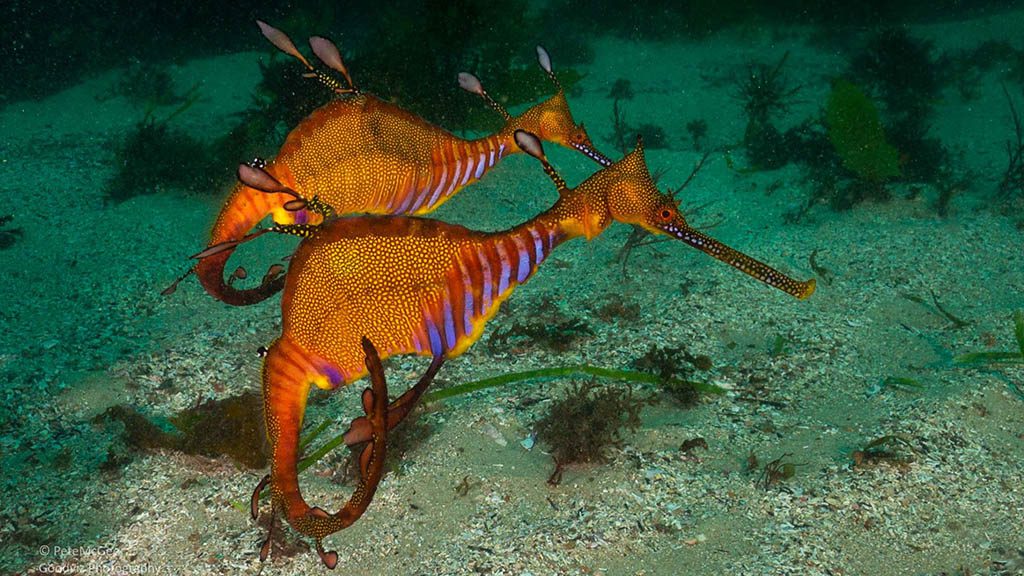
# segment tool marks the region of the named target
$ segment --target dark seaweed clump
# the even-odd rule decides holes
[[[171,449],[189,454],[216,457],[228,456],[237,463],[249,468],[262,468],[268,463],[262,447],[265,437],[262,418],[263,404],[260,393],[248,392],[242,395],[222,400],[210,400],[176,414],[164,422],[149,418],[133,407],[122,405],[112,407],[96,418],[97,423],[107,424],[115,422],[124,426],[123,441],[131,448],[144,450],[161,449]],[[112,449],[112,458],[106,467],[113,468],[124,463],[125,458]]]
[[[591,305],[593,313],[596,317],[607,323],[618,322],[636,322],[641,316],[641,305],[632,299],[621,295],[607,295]]]
[[[178,94],[170,73],[167,67],[148,61],[142,61],[134,59],[114,86],[104,95],[97,97],[97,101],[103,101],[118,96],[123,97],[143,106],[168,106],[182,103],[188,99],[189,93],[184,94]],[[194,87],[190,92],[194,92],[198,88]]]
[[[208,146],[171,125],[171,120],[187,107],[187,103],[163,120],[157,120],[151,109],[117,147],[115,153],[115,161],[118,171],[104,188],[105,197],[114,202],[122,202],[136,196],[162,192],[168,189],[177,189],[195,192],[211,189]]]
[[[705,119],[699,118],[686,123],[685,127],[691,138],[694,150],[698,151],[702,151],[708,134],[708,125]]]
[[[559,81],[569,92],[581,75],[571,70],[571,64],[589,59],[589,48],[570,30],[554,34],[544,34],[545,19],[529,9],[525,0],[497,3],[480,0],[460,0],[453,2],[430,0],[426,2],[402,1],[374,11],[373,18],[369,18],[364,40],[350,43],[338,37],[340,47],[348,53],[348,66],[357,85],[449,129],[491,130],[501,125],[501,118],[475,97],[459,90],[455,82],[458,73],[465,71],[475,74],[494,98],[509,108],[554,94],[555,89],[537,65],[533,45],[542,44],[550,51]]]
[[[7,224],[13,220],[13,215],[6,215],[0,216],[0,250],[10,248],[19,239],[23,236],[23,232],[21,228],[7,228]]]
[[[578,318],[571,317],[564,313],[555,299],[550,296],[544,296],[526,304],[532,319],[522,322],[516,321],[509,327],[497,330],[489,336],[487,344],[491,353],[506,352],[520,353],[529,350],[539,348],[554,352],[561,353],[571,349],[582,339],[595,333],[587,322]]]
[[[903,28],[890,28],[879,32],[869,40],[865,49],[851,61],[851,77],[857,81],[882,103],[882,114],[887,138],[901,152],[903,177],[908,181],[933,183],[938,181],[949,160],[949,153],[937,138],[928,136],[935,104],[950,79],[946,71],[950,68],[948,56],[936,56],[933,43],[913,37]]]
[[[669,148],[668,137],[660,126],[650,123],[642,123],[638,125],[632,125],[627,122],[625,112],[622,106],[622,100],[633,100],[634,94],[629,80],[621,78],[614,82],[609,92],[608,97],[613,99],[612,114],[612,132],[604,138],[624,154],[632,147],[636,137],[642,137],[646,149],[662,149]]]
[[[1004,86],[1004,90],[1014,127],[1014,139],[1006,141],[1007,167],[998,187],[999,199],[1012,206],[1013,201],[1019,202],[1024,200],[1024,126],[1009,91]]]
[[[788,110],[791,97],[798,91],[800,87],[790,87],[782,70],[790,53],[786,52],[777,63],[771,65],[761,62],[749,64],[746,73],[737,83],[738,98],[743,102],[744,110],[748,120],[744,136],[744,145],[749,163],[760,169],[773,169],[781,167],[790,161],[788,150],[793,146],[787,141],[794,136],[779,131],[774,124],[775,118]]]
[[[633,361],[632,366],[638,370],[659,375],[662,379],[661,387],[663,392],[681,406],[693,406],[699,399],[699,390],[689,382],[696,371],[708,371],[714,366],[710,356],[692,354],[684,347],[667,347],[652,345],[644,355]]]
[[[937,191],[936,210],[945,215],[952,196],[966,186],[967,178],[953,169],[951,154],[939,140],[929,135],[935,105],[952,76],[948,73],[950,58],[936,54],[932,43],[912,37],[904,28],[886,28],[870,36],[862,49],[851,58],[845,75],[833,80],[833,90],[820,118],[810,118],[782,132],[775,125],[788,110],[797,89],[788,85],[784,73],[785,55],[776,64],[752,63],[737,84],[737,93],[743,104],[748,121],[744,141],[747,160],[756,169],[776,169],[793,162],[804,166],[812,191],[805,204],[787,216],[787,220],[798,221],[814,204],[825,203],[835,210],[845,210],[867,200],[884,201],[892,197],[887,181],[930,184]]]
[[[555,352],[564,352],[571,349],[579,340],[594,333],[587,322],[579,319],[568,319],[563,321],[552,323],[541,321],[516,322],[507,329],[495,331],[488,339],[488,347],[493,351],[520,351],[533,347],[540,347]]]
[[[184,99],[176,97],[172,101],[180,101],[180,106],[163,119],[157,119],[152,107],[160,102],[149,101],[150,110],[117,148],[115,162],[119,170],[106,188],[107,198],[118,203],[135,196],[173,189],[193,193],[213,193],[232,180],[238,163],[257,157],[270,157],[289,131],[311,112],[331,98],[330,92],[316,82],[302,76],[303,68],[290,58],[275,54],[273,62],[260,62],[261,81],[252,96],[250,107],[238,115],[238,122],[222,136],[210,142],[200,141],[173,126],[173,120],[188,109],[198,96],[195,90],[190,91]],[[152,86],[138,89],[138,95],[156,93]],[[163,75],[153,72],[157,79]],[[128,85],[138,80],[129,80]]]
[[[607,461],[607,449],[621,444],[624,429],[635,430],[640,424],[640,413],[645,401],[634,398],[631,389],[607,386],[597,386],[591,383],[577,383],[564,397],[552,403],[548,413],[535,424],[537,438],[550,447],[556,467],[548,481],[552,484],[559,484],[565,466],[569,464],[603,462]]]

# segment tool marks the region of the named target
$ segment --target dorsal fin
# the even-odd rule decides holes
[[[276,193],[282,193],[292,196],[297,199],[302,199],[298,193],[284,185],[263,168],[243,163],[239,165],[237,173],[238,180],[243,184],[258,191],[271,194]]]
[[[330,68],[338,72],[344,77],[350,88],[354,90],[355,88],[347,68],[344,63],[337,46],[327,38],[319,36],[314,36],[309,38],[309,43],[315,55],[326,65]]]
[[[473,74],[466,72],[460,72],[458,75],[458,82],[460,87],[465,90],[479,96],[493,109],[502,115],[503,119],[507,121],[512,117],[504,107],[490,96],[483,87],[479,79]]]
[[[552,68],[550,56],[546,50],[541,46],[537,44],[536,49],[539,64],[549,78],[554,84],[559,92],[563,91],[560,83],[554,73]]]
[[[276,47],[283,52],[299,60],[308,70],[313,71],[314,69],[308,61],[297,49],[289,37],[282,31],[260,20],[255,20],[260,29],[262,34]]]

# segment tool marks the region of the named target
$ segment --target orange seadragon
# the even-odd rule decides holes
[[[563,242],[581,236],[593,240],[614,221],[638,225],[650,231],[676,238],[786,293],[805,300],[815,289],[815,280],[795,281],[765,264],[728,247],[689,226],[672,196],[658,191],[648,171],[641,143],[621,160],[601,170],[571,190],[545,159],[539,139],[520,130],[515,136],[518,146],[540,160],[559,192],[559,199],[547,212],[504,232],[484,233],[430,219],[399,216],[361,216],[327,220],[321,225],[276,226],[274,230],[306,237],[293,256],[282,301],[283,334],[266,350],[263,373],[266,422],[273,453],[271,473],[255,492],[270,482],[274,512],[283,512],[293,528],[315,539],[323,561],[332,568],[338,555],[323,551],[320,539],[353,523],[364,510],[380,476],[386,431],[400,421],[419,398],[445,360],[461,354],[480,337],[487,322],[516,287],[527,281],[548,255]],[[377,392],[364,392],[365,416],[354,420],[345,438],[349,446],[370,440],[361,457],[363,479],[349,503],[334,515],[307,504],[300,493],[296,470],[299,434],[310,384],[329,390],[348,384],[370,372],[375,382],[384,376],[369,363],[364,338],[374,344],[381,358],[402,354],[430,356],[433,360],[422,380],[386,407]],[[280,189],[266,174],[243,165],[239,176],[250,186],[272,190]],[[253,514],[258,503],[254,493]]]
[[[465,72],[458,76],[461,87],[480,96],[506,119],[504,127],[494,134],[474,140],[462,139],[390,103],[356,89],[335,45],[321,36],[309,39],[316,56],[345,79],[347,87],[315,69],[283,32],[258,21],[262,34],[282,51],[299,60],[311,72],[307,75],[318,78],[340,96],[307,116],[288,136],[274,161],[259,166],[296,193],[294,197],[279,193],[265,194],[241,183],[235,186],[214,224],[207,251],[194,270],[205,289],[216,298],[234,306],[258,303],[280,290],[284,283],[280,265],[256,288],[238,289],[224,279],[224,269],[235,245],[269,214],[277,224],[315,222],[320,217],[300,200],[320,199],[341,214],[425,214],[433,211],[465,186],[479,179],[504,157],[517,151],[512,135],[520,128],[538,134],[541,138],[575,149],[605,166],[611,162],[594,148],[584,127],[574,122],[565,95],[552,70],[549,55],[538,46],[538,61],[558,90],[555,95],[514,117],[489,96],[475,77]]]

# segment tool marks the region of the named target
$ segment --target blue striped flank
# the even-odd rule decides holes
[[[454,323],[450,299],[443,296],[443,311],[444,319],[445,337],[447,344],[447,349],[451,349],[454,348],[456,339]]]

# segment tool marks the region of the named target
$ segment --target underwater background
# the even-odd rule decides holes
[[[0,68],[0,176],[7,203],[0,211],[0,483],[0,574],[256,574],[268,519],[249,520],[250,490],[266,472],[258,350],[280,334],[280,298],[238,309],[215,301],[191,278],[162,295],[203,247],[242,160],[273,157],[290,129],[333,96],[259,35],[257,17],[300,39],[319,34],[335,40],[360,87],[463,136],[499,129],[500,117],[455,82],[459,71],[476,73],[491,94],[515,113],[555,91],[536,63],[535,44],[546,47],[573,111],[602,151],[617,160],[642,133],[649,165],[695,227],[798,278],[816,278],[817,292],[799,302],[679,243],[656,243],[620,223],[592,242],[577,240],[559,248],[505,304],[475,345],[441,369],[437,390],[508,373],[581,364],[657,375],[646,383],[571,376],[519,381],[428,403],[393,434],[388,471],[365,518],[328,539],[345,574],[1024,574],[1024,35],[1024,7],[1017,2],[588,2],[394,2],[379,6],[302,2],[223,3],[6,2]],[[535,160],[523,155],[509,158],[430,216],[484,231],[503,229],[535,216],[555,202],[556,191]],[[322,446],[359,414],[358,385],[311,396],[305,422]],[[354,486],[350,453],[339,447],[301,475],[309,500],[341,503]],[[303,574],[325,572],[307,540],[277,529],[266,573]],[[262,271],[294,250],[298,239],[266,236],[239,249],[231,262]],[[578,153],[547,146],[551,162],[573,187],[597,169]],[[426,366],[422,358],[398,357],[384,363],[395,392],[414,383]],[[553,486],[554,454],[568,463]]]

